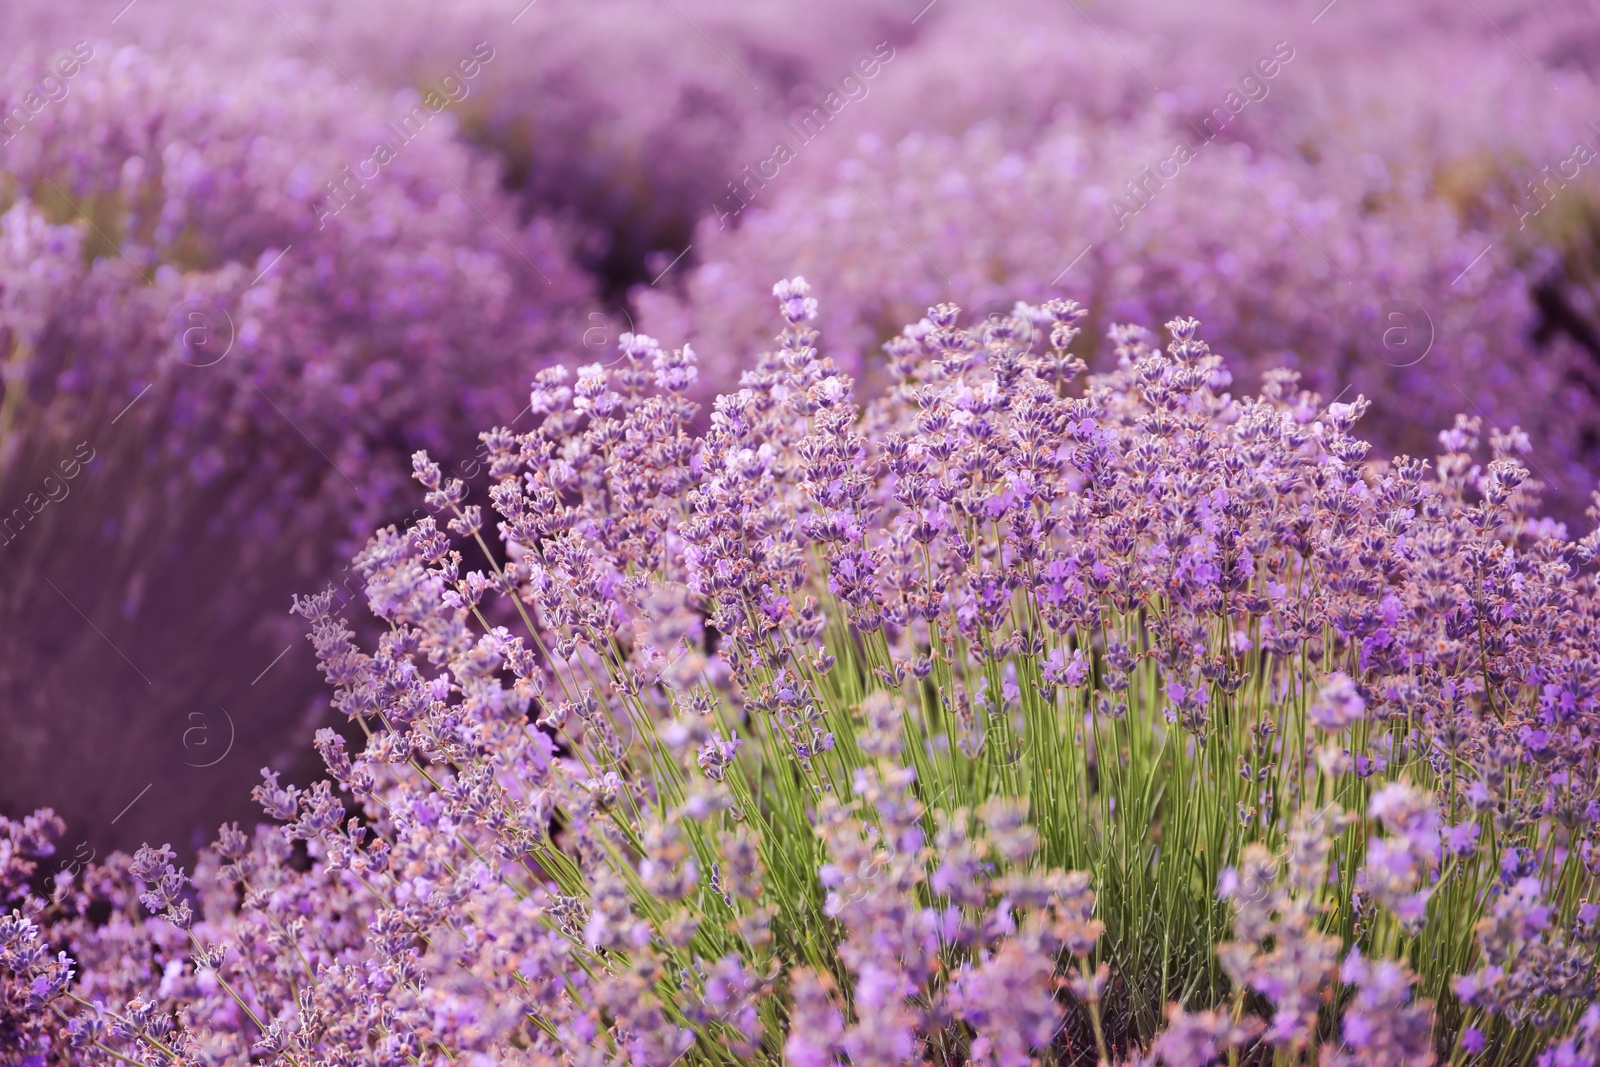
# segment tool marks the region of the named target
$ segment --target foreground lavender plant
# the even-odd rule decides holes
[[[1492,433],[1483,464],[1477,423],[1459,419],[1436,462],[1369,463],[1352,429],[1366,401],[1325,406],[1277,372],[1259,398],[1236,400],[1193,320],[1174,320],[1164,349],[1141,328],[1114,327],[1118,369],[1080,381],[1074,304],[1023,305],[976,336],[943,304],[887,346],[898,384],[864,411],[808,326],[817,306],[799,277],[775,288],[788,328],[696,438],[690,431],[695,354],[628,335],[617,367],[541,371],[530,396],[538,427],[487,432],[496,523],[423,452],[414,461],[433,518],[379,532],[357,560],[371,608],[389,630],[364,650],[325,593],[296,603],[361,751],[331,730],[316,739],[331,777],[302,791],[268,770],[255,795],[277,824],[223,834],[188,875],[164,848],[67,876],[39,895],[11,876],[0,1004],[15,1044],[39,1063],[995,1064],[1131,1062],[1594,1063],[1600,842],[1594,687],[1597,534],[1576,541],[1537,513],[1520,432]],[[49,848],[43,822],[11,828],[11,857]]]

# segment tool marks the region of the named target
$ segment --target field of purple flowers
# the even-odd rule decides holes
[[[168,0],[30,0],[0,9],[0,1067],[262,1067],[1287,1065],[1600,1067],[1600,8],[1590,1],[1371,4],[1358,0],[1084,3],[1073,0],[532,0],[240,0],[208,15]]]

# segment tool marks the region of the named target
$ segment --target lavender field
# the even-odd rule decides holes
[[[959,1067],[1600,1067],[1600,4],[1498,0],[1127,0],[230,0],[8,0],[0,9],[0,1067],[737,1067]]]

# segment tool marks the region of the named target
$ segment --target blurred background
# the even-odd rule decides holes
[[[239,0],[203,11],[174,0],[17,0],[0,8],[0,812],[52,806],[68,820],[67,860],[150,841],[192,850],[224,820],[254,818],[248,788],[264,764],[303,782],[315,771],[310,732],[333,722],[290,597],[334,585],[361,623],[360,590],[343,566],[376,526],[421,515],[407,456],[420,447],[481,486],[475,434],[523,415],[537,369],[612,359],[618,333],[634,328],[700,354],[702,401],[730,387],[777,330],[769,290],[776,279],[805,274],[822,304],[823,344],[871,390],[884,382],[882,343],[941,300],[977,319],[1057,295],[1090,308],[1081,355],[1105,367],[1107,326],[1195,315],[1246,391],[1271,367],[1290,366],[1325,400],[1371,398],[1365,430],[1381,452],[1427,455],[1457,414],[1528,434],[1551,516],[1579,526],[1600,466],[1600,6],[1593,2],[1229,0],[1207,5],[1011,0],[456,0]]]

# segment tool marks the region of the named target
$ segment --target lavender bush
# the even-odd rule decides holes
[[[1260,396],[1240,399],[1193,319],[1172,320],[1165,345],[1140,327],[1113,326],[1116,368],[1091,376],[1072,351],[1084,312],[1069,301],[1023,304],[974,333],[941,304],[887,346],[895,383],[864,407],[810,325],[818,306],[798,277],[774,288],[786,323],[778,343],[694,432],[695,352],[628,334],[616,365],[541,371],[530,396],[538,426],[487,432],[493,519],[423,451],[413,461],[433,518],[379,532],[355,563],[386,634],[363,648],[327,593],[296,602],[340,709],[362,738],[317,735],[329,777],[301,790],[268,770],[255,795],[276,824],[222,833],[189,875],[164,847],[38,881],[56,829],[49,812],[6,826],[0,886],[13,910],[0,929],[0,1037],[27,1063],[612,1063],[971,1064],[1086,1063],[1595,1064],[1600,1048],[1595,947],[1600,940],[1600,809],[1593,671],[1599,541],[1542,518],[1525,435],[1458,418],[1434,460],[1375,461],[1352,431],[1368,401],[1325,404],[1288,370],[1268,374]]]
[[[569,261],[570,235],[546,217],[521,223],[487,167],[450,139],[452,118],[413,94],[376,102],[299,63],[271,62],[236,81],[135,49],[88,44],[67,89],[0,147],[0,618],[0,737],[9,761],[0,796],[8,806],[50,796],[81,833],[98,834],[148,779],[126,767],[209,761],[222,752],[220,707],[231,710],[251,753],[276,758],[316,682],[306,669],[249,682],[298,635],[285,633],[282,606],[294,590],[325,582],[378,522],[404,517],[407,455],[419,446],[468,455],[475,428],[518,412],[493,382],[529,373],[579,334],[592,285]],[[153,805],[130,814],[133,825],[184,805],[185,791],[208,786],[164,775]],[[203,757],[178,747],[198,708],[215,719],[220,740]],[[0,92],[0,109],[26,105],[38,67],[19,60]],[[381,168],[362,168],[380,137],[396,152]],[[92,455],[64,496],[60,464]]]

